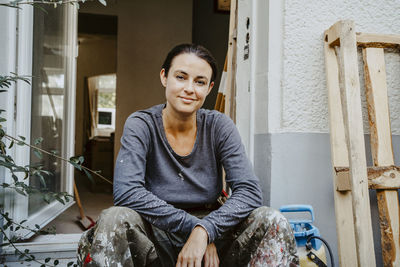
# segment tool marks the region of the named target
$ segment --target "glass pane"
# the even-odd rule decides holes
[[[88,82],[89,88],[89,99],[91,99],[91,108],[92,118],[95,122],[92,131],[92,138],[103,136],[101,137],[108,137],[114,132],[115,128],[115,109],[116,87],[116,73],[112,74],[102,75],[97,76],[89,77]]]
[[[108,75],[102,75],[91,78],[96,80],[95,85],[96,83],[96,90],[98,93],[98,108],[111,108],[115,109],[116,87],[116,74],[110,74]]]
[[[66,8],[62,6],[55,8],[51,6],[46,6],[44,11],[37,8],[34,10],[33,53],[32,103],[31,124],[31,142],[34,143],[38,138],[43,137],[43,142],[38,145],[41,148],[62,156],[64,155],[63,146],[63,129],[66,119],[65,115],[66,103],[66,83],[65,79],[66,75],[66,53],[67,43],[65,30],[65,22]],[[62,178],[62,174],[65,163],[50,156],[45,155],[41,158],[32,151],[30,164],[38,164],[43,165],[43,169],[50,171],[54,175],[43,175],[43,178],[36,175],[30,177],[30,185],[47,191],[58,192],[63,189]],[[29,199],[29,216],[34,213],[40,210],[45,204],[40,195],[31,195]]]

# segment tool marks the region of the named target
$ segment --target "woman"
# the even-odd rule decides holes
[[[298,263],[294,239],[289,225],[282,215],[270,208],[261,207],[262,201],[260,185],[247,158],[236,127],[228,117],[216,111],[200,109],[213,86],[217,72],[216,63],[210,52],[201,46],[192,44],[183,44],[171,49],[164,62],[160,74],[161,83],[165,87],[166,103],[133,113],[126,121],[120,149],[115,167],[114,184],[114,202],[116,206],[106,210],[101,214],[95,229],[88,231],[81,240],[79,252],[81,261],[90,266],[203,266],[243,266],[247,265],[294,266]],[[216,200],[222,192],[222,166],[226,174],[226,181],[233,193],[221,207]]]

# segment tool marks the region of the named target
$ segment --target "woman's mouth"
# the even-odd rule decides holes
[[[180,97],[184,103],[185,103],[189,104],[194,102],[196,100],[191,98],[185,97]]]

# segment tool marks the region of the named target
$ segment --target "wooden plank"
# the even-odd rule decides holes
[[[370,127],[371,131],[371,149],[374,166],[381,166],[394,165],[394,160],[392,144],[389,110],[386,81],[386,74],[383,48],[363,48],[364,72],[367,101]],[[377,196],[380,219],[382,253],[384,266],[400,266],[400,249],[399,208],[399,202],[397,190],[377,190]]]
[[[356,37],[357,41],[357,45],[360,47],[366,47],[385,48],[399,48],[400,46],[400,36],[398,35],[377,34],[361,33],[357,33]]]
[[[392,146],[388,99],[386,81],[386,74],[384,58],[384,52],[382,48],[364,48],[363,51],[365,85],[366,91],[369,120],[371,135],[371,150],[374,166],[387,166],[394,165],[394,159]]]
[[[214,108],[214,109],[224,113],[224,107],[223,103],[224,99],[224,95],[226,90],[226,83],[227,67],[227,63],[228,55],[227,53],[225,60],[223,71],[222,70],[220,82],[218,90],[216,102]]]
[[[330,47],[329,43],[331,31],[327,30],[325,33],[324,51],[325,55],[325,63],[329,105],[330,127],[330,133],[332,161],[332,166],[349,166],[348,158],[348,154],[345,136],[339,84],[339,74],[337,57],[334,48]],[[336,220],[336,228],[338,243],[339,264],[343,267],[352,267],[357,266],[356,246],[355,241],[353,214],[351,191],[344,192],[340,192],[336,190],[338,175],[333,171],[335,191],[334,189],[334,196]]]
[[[386,167],[368,167],[368,181],[369,189],[400,189],[400,168],[396,166],[388,166]],[[335,169],[336,175],[338,178],[337,184],[338,182],[337,191],[346,191],[351,190],[349,175],[349,168],[340,168],[336,167]]]
[[[226,80],[227,82],[225,94],[224,109],[226,115],[230,116],[235,122],[235,111],[234,107],[235,97],[235,88],[236,82],[235,84],[236,77],[235,73],[236,67],[236,50],[237,42],[236,38],[237,24],[237,0],[231,0],[230,18],[229,31],[228,51],[227,74]]]
[[[345,131],[347,138],[348,155],[350,168],[350,178],[352,190],[352,201],[356,242],[356,246],[358,266],[375,266],[375,258],[369,199],[367,172],[363,130],[358,64],[357,53],[356,37],[354,29],[355,26],[353,21],[347,20],[341,22],[339,33],[340,38],[339,69],[340,85],[345,126]]]
[[[325,32],[325,38],[324,43],[331,47],[338,46],[340,45],[339,31],[341,26],[341,21],[338,21],[327,30]]]

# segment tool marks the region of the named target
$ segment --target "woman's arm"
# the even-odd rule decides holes
[[[149,127],[144,119],[140,117],[130,116],[125,123],[123,135],[121,139],[121,147],[116,162],[114,176],[114,204],[118,206],[124,206],[133,209],[149,222],[159,228],[166,231],[175,232],[190,233],[194,227],[201,220],[179,209],[178,209],[162,200],[149,191],[145,187],[145,178],[147,154],[151,148],[150,145],[151,140]]]
[[[207,231],[209,235],[209,242],[213,242],[217,238],[223,233],[236,225],[248,216],[252,210],[262,205],[262,193],[258,179],[255,175],[250,162],[247,157],[246,153],[239,134],[235,125],[227,116],[221,114],[216,124],[215,137],[216,152],[224,168],[226,175],[226,181],[229,185],[232,191],[231,195],[223,206],[206,216],[199,224],[203,226]]]

